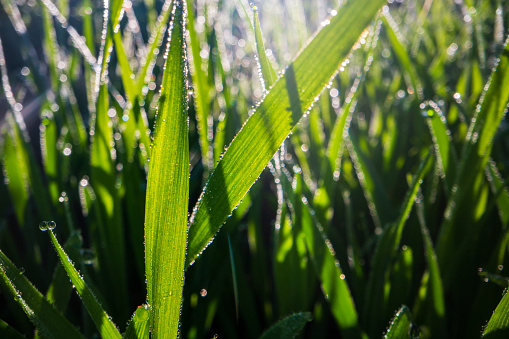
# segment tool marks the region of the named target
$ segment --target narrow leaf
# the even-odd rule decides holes
[[[148,179],[145,221],[145,254],[148,298],[151,309],[152,336],[156,337],[172,338],[177,337],[183,285],[186,247],[189,186],[189,161],[187,107],[187,65],[185,33],[186,2],[175,0],[172,8],[173,18],[170,24],[169,42],[158,113]]]
[[[123,337],[126,339],[147,339],[149,338],[150,312],[148,308],[144,306],[139,306],[135,312],[131,320]]]
[[[391,321],[390,326],[385,335],[383,339],[391,339],[410,338],[411,327],[412,325],[410,310],[406,306],[402,306]]]
[[[81,299],[97,328],[101,336],[105,338],[120,338],[121,336],[115,325],[99,303],[98,301],[70,260],[57,240],[49,223],[55,223],[50,221],[46,225],[42,224],[47,229],[40,229],[43,230],[47,230],[53,245],[60,259],[62,264]]]
[[[506,290],[500,302],[493,313],[486,327],[483,332],[482,337],[492,339],[500,338],[501,339],[509,337],[509,295]]]

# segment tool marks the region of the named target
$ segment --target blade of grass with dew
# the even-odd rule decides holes
[[[509,38],[505,41],[505,46],[499,57],[499,61],[486,85],[474,115],[471,121],[459,163],[458,170],[445,213],[444,221],[439,234],[436,248],[438,257],[443,269],[447,269],[447,275],[453,275],[455,270],[450,266],[461,254],[456,249],[469,238],[472,233],[477,231],[474,224],[470,222],[470,227],[465,228],[464,223],[456,222],[462,205],[468,201],[468,197],[476,196],[480,189],[475,183],[478,176],[482,175],[490,155],[493,144],[493,139],[499,125],[506,113],[509,102]],[[444,283],[447,290],[449,280],[444,275]],[[476,212],[469,209],[468,215]],[[475,220],[474,214],[470,220]],[[462,212],[462,217],[466,214]]]
[[[446,191],[448,193],[453,184],[456,167],[456,163],[455,154],[453,149],[451,133],[446,124],[446,118],[436,103],[432,101],[428,101],[424,103],[425,110],[422,115],[426,117],[426,121],[431,134],[438,166],[442,178],[444,179]]]
[[[389,268],[397,253],[406,221],[409,216],[419,188],[423,178],[431,166],[432,161],[432,157],[428,154],[422,161],[415,175],[408,191],[397,220],[384,229],[378,240],[373,258],[373,265],[368,281],[366,296],[364,307],[364,318],[370,325],[370,336],[375,337],[379,331],[381,331],[385,325],[384,312],[380,311],[384,309],[385,302],[384,289],[390,271]]]
[[[7,290],[6,292],[18,302],[32,322],[45,334],[49,337],[58,338],[83,338],[79,331],[51,304],[45,298],[28,280],[5,255],[0,249],[0,277],[2,284]]]
[[[263,333],[258,339],[292,339],[296,337],[302,330],[306,324],[308,322],[312,320],[311,314],[307,312],[299,313],[293,314],[279,321]]]
[[[500,218],[504,229],[507,229],[507,225],[509,224],[509,194],[508,189],[496,164],[494,160],[490,158],[487,166],[486,167],[486,173],[488,181],[490,184],[492,192],[497,201],[497,205],[499,212]]]
[[[263,82],[264,87],[267,91],[273,86],[277,79],[277,75],[267,57],[263,41],[263,37],[260,25],[259,17],[257,8],[254,5],[252,8],[253,12],[254,22],[254,31],[256,48],[258,56],[258,60]]]
[[[307,250],[310,258],[316,271],[324,296],[330,305],[331,312],[339,327],[342,337],[349,338],[364,338],[365,335],[359,325],[358,314],[344,274],[336,257],[335,251],[330,241],[327,237],[322,226],[315,221],[313,222],[308,205],[302,204],[303,214],[306,214],[309,222],[303,222],[303,233]]]
[[[499,338],[501,339],[509,337],[509,295],[506,289],[500,302],[493,313],[489,321],[482,334],[482,338],[495,339]]]
[[[402,306],[391,321],[390,326],[384,336],[384,339],[396,339],[405,338],[409,337],[412,325],[410,310],[406,306]]]
[[[51,303],[64,314],[67,309],[72,291],[72,284],[69,279],[64,268],[59,264],[57,264],[52,281],[46,293],[46,299]],[[81,260],[80,250],[82,246],[82,240],[80,234],[77,232],[73,232],[67,240],[64,246],[64,252],[67,253],[68,257],[77,262],[76,258]]]
[[[169,43],[157,119],[148,179],[145,221],[145,252],[148,298],[151,308],[153,336],[158,337],[175,337],[178,333],[186,251],[189,186],[189,163],[187,105],[187,64],[185,33],[186,1],[174,0],[172,12],[173,18],[170,24]]]
[[[81,299],[97,328],[101,336],[105,338],[121,338],[121,335],[115,325],[100,304],[79,273],[74,266],[54,235],[53,230],[55,223],[50,221],[51,222],[42,222],[47,223],[40,226],[46,229],[40,229],[47,232],[65,270]]]
[[[336,72],[342,59],[346,57],[350,49],[384,2],[380,0],[374,1],[350,1],[334,16],[330,20],[330,24],[323,27],[309,44],[286,70],[284,75],[276,83],[230,145],[211,176],[192,215],[190,222],[187,266],[194,261],[212,239],[226,219],[238,204],[302,116],[310,107]],[[358,11],[358,6],[364,7],[364,11]]]
[[[150,310],[144,305],[138,307],[129,323],[123,338],[128,339],[149,339],[150,319]]]

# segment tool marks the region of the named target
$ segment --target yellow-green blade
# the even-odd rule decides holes
[[[148,298],[151,309],[152,338],[175,338],[178,332],[184,273],[185,254],[186,250],[189,185],[189,160],[188,137],[187,104],[187,64],[185,35],[186,5],[184,1],[174,1],[172,12],[173,16],[170,26],[170,34],[165,71],[162,84],[160,104],[156,121],[155,134],[149,170],[145,219],[145,255]]]
[[[350,1],[338,11],[336,15],[330,18],[330,23],[321,29],[315,37],[286,70],[284,75],[278,80],[236,137],[211,175],[191,218],[189,233],[189,241],[187,265],[194,261],[212,239],[226,219],[238,204],[283,142],[300,119],[310,108],[337,70],[364,29],[370,22],[384,2],[380,0],[373,1],[364,0],[360,1]],[[359,6],[364,11],[358,11]]]

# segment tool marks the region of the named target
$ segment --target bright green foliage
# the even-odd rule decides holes
[[[489,339],[498,338],[506,338],[509,333],[509,298],[505,290],[502,298],[485,328],[482,335],[483,338],[491,338]]]
[[[245,0],[35,1],[0,0],[0,337],[117,337],[247,338],[296,337],[329,338],[477,338],[481,335],[505,337],[508,329],[506,298],[509,236],[509,131],[506,113],[509,101],[509,50],[508,43],[509,1],[389,1],[283,0],[249,2]],[[43,233],[37,226],[43,220],[55,220],[60,227]],[[42,223],[43,230],[55,225]]]
[[[151,311],[152,335],[156,338],[167,338],[174,337],[178,334],[180,309],[184,276],[184,266],[187,238],[187,214],[189,190],[188,140],[187,107],[187,65],[185,37],[186,3],[181,1],[175,1],[172,8],[173,16],[170,26],[169,44],[161,92],[161,96],[154,136],[148,181],[145,226],[145,251],[148,298]]]

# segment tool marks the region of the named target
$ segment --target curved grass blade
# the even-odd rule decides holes
[[[139,306],[135,312],[128,326],[123,338],[128,339],[149,339],[149,329],[150,321],[149,323],[150,315],[150,311],[147,307],[143,306]]]
[[[408,307],[403,305],[391,321],[390,326],[385,335],[384,334],[384,339],[394,339],[407,338],[411,338],[410,334],[412,325],[410,310],[409,311]]]
[[[447,193],[451,187],[454,180],[454,172],[456,168],[456,162],[454,150],[453,150],[451,133],[447,127],[445,117],[436,103],[432,101],[424,102],[421,107],[428,109],[422,113],[427,119],[427,124],[429,128],[434,146],[435,153],[441,177],[444,179]]]
[[[505,289],[502,299],[495,310],[482,334],[482,338],[495,339],[501,338],[500,339],[509,337],[509,295]]]
[[[50,226],[45,226],[53,245],[60,259],[62,264],[81,299],[97,328],[100,334],[104,338],[121,338],[121,335],[115,325],[99,303],[98,301],[70,260],[59,243]]]
[[[5,255],[0,249],[0,277],[1,283],[7,290],[6,292],[18,302],[33,323],[49,338],[83,338],[79,331],[51,304],[45,298],[16,267]]]
[[[260,25],[258,11],[255,6],[253,8],[254,16],[254,31],[256,47],[257,52],[258,56],[258,60],[264,88],[267,90],[273,86],[277,79],[277,75],[270,62],[266,55],[265,49],[263,41],[263,37]]]
[[[232,142],[211,176],[191,217],[189,232],[189,248],[186,267],[193,262],[212,239],[226,219],[238,204],[302,116],[311,107],[326,85],[335,74],[343,58],[345,58],[353,45],[384,2],[380,0],[373,1],[363,0],[361,1],[350,1],[339,10],[338,14],[330,19],[330,24],[322,28],[315,37],[286,70],[285,75],[280,78]],[[364,11],[358,11],[359,6]]]
[[[370,335],[375,337],[379,330],[383,328],[385,320],[383,319],[384,313],[380,310],[384,310],[385,302],[385,283],[389,278],[390,266],[397,254],[405,224],[409,216],[422,180],[430,167],[432,162],[432,158],[429,154],[423,159],[408,191],[399,216],[396,221],[385,228],[378,241],[373,258],[373,267],[368,281],[367,294],[364,307],[365,319],[370,325]]]
[[[155,130],[155,136],[149,170],[145,219],[145,253],[148,296],[152,318],[152,333],[153,337],[173,338],[177,336],[179,325],[179,318],[183,285],[186,248],[189,187],[189,159],[187,109],[187,64],[185,33],[185,24],[187,8],[185,1],[175,0],[172,8],[173,18],[170,24],[169,42],[161,92],[161,98]]]
[[[264,332],[258,339],[291,339],[296,337],[304,327],[306,323],[312,320],[311,313],[305,312],[291,315],[281,320]]]

